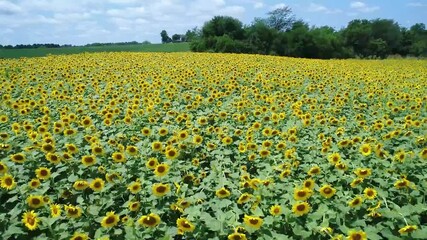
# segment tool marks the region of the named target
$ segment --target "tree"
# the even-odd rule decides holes
[[[172,35],[172,41],[175,42],[181,42],[182,37],[183,36],[179,34],[176,34]]]
[[[264,21],[255,20],[255,22],[250,26],[246,29],[246,39],[253,50],[253,52],[263,54],[268,54],[271,52],[274,40],[276,38],[277,32],[275,29],[271,28],[270,29]]]
[[[296,21],[291,8],[287,6],[279,8],[278,8],[274,10],[267,13],[269,17],[268,18],[264,20],[269,27],[277,30],[278,31],[285,31],[290,29],[294,23]]]
[[[203,38],[214,37],[218,37],[222,36],[226,34],[232,39],[234,40],[238,39],[242,39],[244,38],[244,34],[243,25],[238,19],[232,17],[226,16],[215,16],[213,19],[205,23],[202,29],[202,36]]]
[[[349,23],[343,33],[345,45],[351,47],[356,55],[363,57],[367,57],[372,54],[369,51],[368,47],[371,40],[371,23],[367,20],[363,20],[357,19],[349,22]]]
[[[167,30],[162,30],[160,34],[162,43],[167,43],[172,42],[172,40],[168,35],[166,31]]]

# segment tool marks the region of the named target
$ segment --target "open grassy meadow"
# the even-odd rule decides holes
[[[253,55],[194,53],[121,53],[92,53],[0,60],[0,231],[3,239],[229,239],[425,239],[427,232],[427,60],[312,60]],[[55,52],[36,50],[22,50],[14,56],[37,56]],[[168,51],[188,49],[188,45],[146,45],[153,48],[172,46]],[[66,53],[91,52],[88,48],[81,50],[72,48]]]
[[[186,42],[182,43],[155,44],[145,44],[123,45],[101,46],[80,46],[72,47],[50,48],[23,49],[0,49],[0,58],[10,58],[33,57],[40,57],[50,55],[54,55],[75,54],[82,53],[105,52],[186,52],[190,51],[189,43]]]

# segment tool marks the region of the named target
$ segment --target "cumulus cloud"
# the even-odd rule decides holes
[[[415,2],[411,2],[407,4],[407,6],[412,7],[427,7],[427,3]]]
[[[254,9],[260,9],[264,7],[264,3],[262,2],[255,2],[253,6]]]
[[[337,9],[331,9],[325,6],[318,4],[314,3],[310,3],[308,7],[308,12],[318,12],[328,14],[341,13],[342,11],[343,10]]]
[[[0,0],[0,15],[12,15],[20,13],[23,11],[21,7],[13,3],[8,1]]]
[[[363,2],[359,1],[355,1],[350,3],[350,8],[351,8],[356,11],[365,13],[372,12],[376,11],[380,9],[378,6],[369,6]]]

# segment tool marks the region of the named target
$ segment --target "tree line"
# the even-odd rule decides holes
[[[14,45],[0,45],[0,50],[1,48],[6,49],[27,49],[46,48],[57,48],[72,47],[76,47],[75,45],[67,44],[60,45],[60,44],[47,43],[45,44],[19,44],[12,46]],[[97,43],[97,42],[84,45],[82,46],[87,47],[110,46],[122,46],[126,45],[147,44],[151,44],[151,42],[147,41],[142,41],[144,42],[140,43],[136,41],[133,41],[129,42],[117,42]]]
[[[268,12],[266,19],[257,18],[249,25],[244,25],[238,19],[227,16],[216,16],[204,24],[201,29],[197,28],[186,32],[191,38],[190,47],[192,51],[201,52],[244,53],[264,54],[297,57],[327,59],[334,58],[385,58],[391,55],[427,57],[427,31],[424,23],[413,24],[410,28],[401,27],[396,21],[389,19],[377,19],[371,20],[359,19],[351,20],[345,28],[338,30],[328,26],[312,27],[302,20],[297,20],[288,6]]]

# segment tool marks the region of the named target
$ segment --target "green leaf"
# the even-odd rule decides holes
[[[427,227],[423,227],[423,228],[417,230],[412,233],[411,234],[412,237],[416,239],[425,239],[427,235]]]

